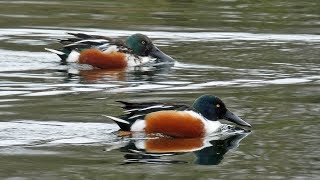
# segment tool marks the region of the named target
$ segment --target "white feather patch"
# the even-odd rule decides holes
[[[135,115],[130,117],[129,119],[133,119],[141,116],[144,116],[144,114],[140,115]]]
[[[126,110],[125,112],[129,112],[128,113],[130,112],[137,111],[143,111],[155,108],[163,108],[164,109],[169,108],[174,106],[157,105],[153,105],[155,106],[152,106],[144,108],[139,109],[135,108],[135,109]]]
[[[130,112],[140,110],[138,109],[132,109],[124,111],[125,112]]]
[[[118,52],[119,50],[117,46],[115,45],[111,45],[113,46],[107,47],[109,48],[102,52],[107,53]]]
[[[137,120],[137,122],[136,120],[132,126],[131,126],[130,130],[133,131],[143,131],[146,125],[145,122],[145,120]]]
[[[100,43],[108,43],[109,41],[105,39],[87,39],[85,40],[77,41],[76,43],[93,42]]]
[[[207,136],[211,134],[219,131],[220,130],[221,130],[222,125],[218,120],[216,121],[207,120],[206,122],[208,123],[205,124],[206,134]]]
[[[67,59],[65,60],[68,62],[77,62],[79,59],[80,53],[76,51],[73,50],[69,55]]]
[[[135,143],[136,148],[141,149],[145,149],[145,140],[137,140]]]
[[[153,105],[155,106],[151,106],[146,108],[139,109],[139,111],[150,110],[148,109],[159,108],[169,108],[173,106],[158,105]]]
[[[193,111],[184,111],[188,113],[194,117],[201,120],[204,125],[205,131],[206,131],[206,135],[209,135],[220,130],[221,129],[221,125],[222,125],[218,120],[216,121],[212,121],[207,119],[200,114]]]
[[[144,57],[140,57],[138,58],[132,55],[127,55],[126,60],[127,58],[128,66],[131,67],[138,66],[142,66],[154,60],[156,59],[154,58],[152,58],[148,56]]]
[[[48,48],[45,48],[45,50],[46,50],[53,53],[60,55],[66,54],[60,51]]]
[[[103,116],[111,119],[115,121],[127,124],[131,124],[129,122],[122,119],[111,116],[105,115],[101,115]]]
[[[107,43],[110,41],[103,39],[85,39],[87,40],[83,40],[72,43],[65,46],[65,47],[74,46],[75,46],[82,43],[85,44],[90,44],[90,42],[96,43],[100,43],[102,44]]]

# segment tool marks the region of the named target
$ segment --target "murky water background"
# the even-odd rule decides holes
[[[320,81],[320,18],[318,1],[292,1],[288,2],[272,1],[174,1],[117,1],[113,2],[95,1],[0,1],[0,10],[0,175],[1,179],[122,179],[159,179],[167,177],[202,179],[319,179],[320,175],[319,149]],[[122,141],[112,133],[119,128],[102,114],[119,115],[123,112],[115,100],[174,102],[191,104],[195,98],[205,93],[214,94],[222,98],[230,109],[253,125],[252,132],[240,141],[238,146],[224,153],[222,161],[214,165],[198,165],[196,158],[198,153],[187,153],[167,158],[171,161],[185,163],[124,164],[126,157],[124,151],[111,147]],[[67,37],[66,32],[82,32],[107,35],[114,37],[125,37],[137,32],[146,34],[166,53],[179,61],[173,68],[164,67],[159,69],[147,68],[124,71],[88,70],[75,64],[61,65],[57,56],[44,51],[44,47],[59,47],[55,39]]]

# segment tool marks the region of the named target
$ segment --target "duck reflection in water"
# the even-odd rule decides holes
[[[113,81],[118,82],[142,81],[157,81],[163,77],[159,77],[159,74],[171,74],[173,70],[172,70],[171,66],[161,66],[139,67],[123,69],[103,69],[93,68],[89,66],[85,65],[75,65],[65,70],[58,70],[58,72],[66,74],[66,81],[74,80],[80,78],[86,82],[91,83],[100,83]]]
[[[93,83],[105,80],[111,81],[109,80],[120,81],[125,81],[127,80],[125,71],[122,69],[116,69],[112,70],[106,69],[93,69],[89,70],[80,70],[78,74],[87,82],[89,82]]]
[[[124,164],[140,163],[161,164],[179,164],[188,163],[187,161],[179,160],[172,159],[172,157],[188,153],[193,153],[196,158],[194,163],[201,165],[218,165],[222,161],[224,156],[229,150],[237,148],[239,145],[240,141],[251,133],[244,130],[239,130],[235,133],[231,133],[226,135],[213,136],[204,138],[173,138],[165,137],[146,139],[131,139],[124,144],[106,149],[108,151],[114,149],[119,149],[120,151],[125,153],[124,158]]]

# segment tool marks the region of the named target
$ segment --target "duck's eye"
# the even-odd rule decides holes
[[[143,45],[147,43],[145,41],[141,41],[141,45],[142,43]]]
[[[216,107],[219,108],[220,106],[220,104],[216,104]]]

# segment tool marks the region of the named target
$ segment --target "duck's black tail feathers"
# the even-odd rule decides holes
[[[117,123],[117,124],[120,128],[121,130],[126,131],[130,131],[130,128],[132,124],[129,122],[125,120],[115,117],[112,116],[102,115],[112,120]]]
[[[62,61],[65,62],[71,52],[70,50],[65,49],[61,49],[57,50],[55,49],[45,48],[45,50],[53,53],[59,56]]]

